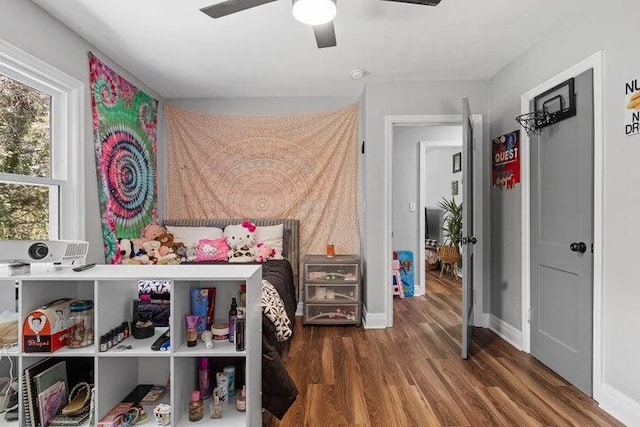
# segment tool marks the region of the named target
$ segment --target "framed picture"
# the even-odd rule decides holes
[[[462,168],[461,156],[461,152],[459,152],[453,155],[453,173],[460,172]]]
[[[457,196],[459,192],[458,185],[458,181],[452,181],[451,186],[451,194],[455,196],[456,194]]]

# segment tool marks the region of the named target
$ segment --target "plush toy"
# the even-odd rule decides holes
[[[118,249],[120,253],[121,257],[121,264],[148,264],[149,260],[148,256],[129,239],[122,238],[118,240]]]
[[[261,263],[273,258],[276,254],[276,250],[269,245],[261,242],[255,245],[256,251],[254,260]]]
[[[156,237],[155,240],[159,241],[161,244],[161,246],[169,248],[171,251],[176,252],[176,250],[180,247],[185,245],[181,242],[175,242],[174,239],[174,235],[170,233],[162,233],[162,234]]]
[[[156,240],[151,240],[143,244],[143,249],[150,260],[150,263],[155,264],[167,264],[177,259],[177,255],[174,253],[168,253],[162,254],[163,250],[160,242]]]
[[[138,247],[143,247],[144,243],[153,240],[157,237],[167,232],[166,231],[165,228],[157,224],[150,224],[145,227],[143,232],[142,237],[138,239],[133,239],[133,243]]]
[[[131,259],[135,254],[135,248],[133,243],[130,239],[122,238],[118,238],[118,250],[123,261],[127,259]]]
[[[229,263],[236,263],[253,262],[255,255],[255,245],[257,240],[256,235],[256,225],[249,221],[245,221],[241,224],[235,225],[228,225],[224,231],[224,235],[230,248],[229,255]]]
[[[195,262],[197,258],[197,245],[190,245],[186,247],[186,258],[188,262]]]

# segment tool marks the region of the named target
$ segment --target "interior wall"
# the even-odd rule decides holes
[[[386,318],[386,298],[388,279],[384,277],[384,267],[390,259],[384,248],[385,236],[388,231],[385,222],[386,205],[384,189],[386,185],[384,172],[386,160],[385,145],[385,117],[396,115],[439,115],[462,114],[462,98],[468,97],[473,114],[481,114],[485,117],[482,146],[477,148],[487,158],[490,147],[487,141],[488,130],[489,94],[488,81],[447,81],[417,82],[383,82],[367,84],[365,88],[366,98],[366,119],[365,138],[367,146],[366,157],[366,180],[365,199],[366,209],[365,250],[367,254],[365,295],[367,317],[379,319]],[[488,169],[480,171],[482,175],[484,201],[488,199]],[[488,219],[488,205],[476,206],[484,213],[483,219]],[[483,282],[488,283],[489,268],[482,272]],[[487,238],[481,244],[488,245],[489,239]],[[483,246],[483,250],[488,254],[488,246]],[[488,231],[488,223],[485,223],[483,228]],[[488,302],[488,295],[483,299]],[[488,285],[484,292],[488,292]]]
[[[612,2],[590,2],[588,8],[578,12],[560,28],[551,33],[498,73],[490,81],[491,138],[518,128],[513,119],[520,111],[520,95],[600,50],[604,51],[604,136],[603,199],[605,203],[602,226],[604,235],[601,250],[604,255],[603,276],[603,359],[602,363],[603,375],[599,399],[605,408],[614,409],[614,414],[629,425],[640,425],[640,367],[635,356],[640,353],[640,341],[633,338],[637,335],[637,303],[640,299],[640,290],[635,275],[630,273],[629,266],[635,265],[637,256],[633,239],[628,238],[640,234],[636,213],[640,207],[640,199],[636,197],[629,198],[629,185],[634,186],[640,181],[640,170],[637,165],[640,154],[640,135],[628,137],[624,134],[625,83],[640,78],[640,57],[633,48],[640,45],[640,33],[637,29],[637,18],[640,14],[640,3],[636,0],[619,0]],[[492,249],[492,291],[491,312],[517,328],[521,328],[520,191],[518,187],[512,191],[492,190],[491,199],[493,242]]]
[[[103,245],[98,198],[93,132],[88,57],[89,50],[134,84],[160,101],[163,101],[157,94],[125,70],[120,67],[94,47],[31,1],[19,0],[2,0],[2,11],[0,15],[0,38],[64,72],[85,84],[84,122],[85,160],[86,240],[90,243],[89,248],[88,261],[104,263]],[[158,134],[158,166],[163,163],[162,154],[164,150],[164,133],[163,116],[159,113]],[[164,171],[159,169],[158,177],[164,176]],[[159,181],[158,188],[164,188]]]
[[[419,211],[420,202],[419,193],[420,178],[419,174],[420,156],[420,141],[461,141],[461,126],[395,126],[393,138],[392,193],[392,226],[393,230],[392,245],[393,250],[412,250],[414,255],[414,262],[418,262],[420,247],[423,240],[418,231],[420,218],[423,213]],[[438,183],[433,185],[434,192],[437,186],[441,191],[440,195],[445,194],[450,197],[451,191],[452,159],[444,154],[436,154],[434,156],[435,164],[427,172],[432,179],[426,182],[431,183]],[[443,192],[443,182],[449,192]],[[447,148],[442,151],[460,152]],[[414,210],[409,209],[412,203]]]
[[[437,147],[430,147],[425,150],[425,184],[424,194],[425,206],[428,208],[437,208],[443,197],[449,200],[453,199],[458,204],[462,203],[462,170],[453,174],[452,163],[452,157],[457,153],[461,153],[462,146],[453,148]],[[452,181],[458,181],[458,195],[452,195]]]

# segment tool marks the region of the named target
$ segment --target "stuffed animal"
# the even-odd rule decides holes
[[[153,240],[157,237],[167,232],[166,231],[165,228],[157,224],[150,224],[145,227],[143,232],[142,237],[137,239],[133,239],[133,243],[138,247],[143,247],[144,243]]]
[[[257,240],[256,235],[256,225],[249,221],[245,221],[241,224],[225,226],[224,235],[230,248],[229,255],[229,263],[236,263],[253,262],[255,255],[255,245]]]
[[[135,256],[135,250],[133,242],[129,239],[123,238],[118,238],[118,250],[120,254],[122,260],[129,259]]]
[[[118,249],[120,253],[121,257],[121,264],[147,264],[149,260],[148,256],[129,239],[122,238],[118,240]]]
[[[273,258],[276,254],[276,250],[269,245],[261,242],[255,246],[256,250],[254,260],[261,263]]]
[[[174,239],[174,235],[170,233],[163,233],[154,239],[160,241],[161,245],[168,248],[173,252],[177,252],[175,251],[180,247],[185,245],[181,242],[175,242]]]
[[[155,264],[164,264],[173,263],[172,261],[179,259],[175,253],[165,253],[163,256],[161,248],[162,248],[160,241],[155,240],[151,240],[143,244],[143,249],[150,260],[150,263]]]

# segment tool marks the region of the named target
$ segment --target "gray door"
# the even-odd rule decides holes
[[[467,98],[463,98],[463,154],[462,158],[463,170],[463,241],[461,246],[462,252],[462,328],[461,353],[463,360],[468,358],[473,330],[473,313],[474,309],[473,288],[473,280],[474,272],[473,268],[474,250],[474,245],[477,241],[474,236],[473,221],[474,216],[473,201],[473,148],[474,144],[473,133],[473,122]]]
[[[589,71],[575,77],[576,115],[545,128],[539,136],[531,139],[531,354],[586,394],[592,394],[592,339],[593,273],[592,269],[593,215],[593,73]]]

